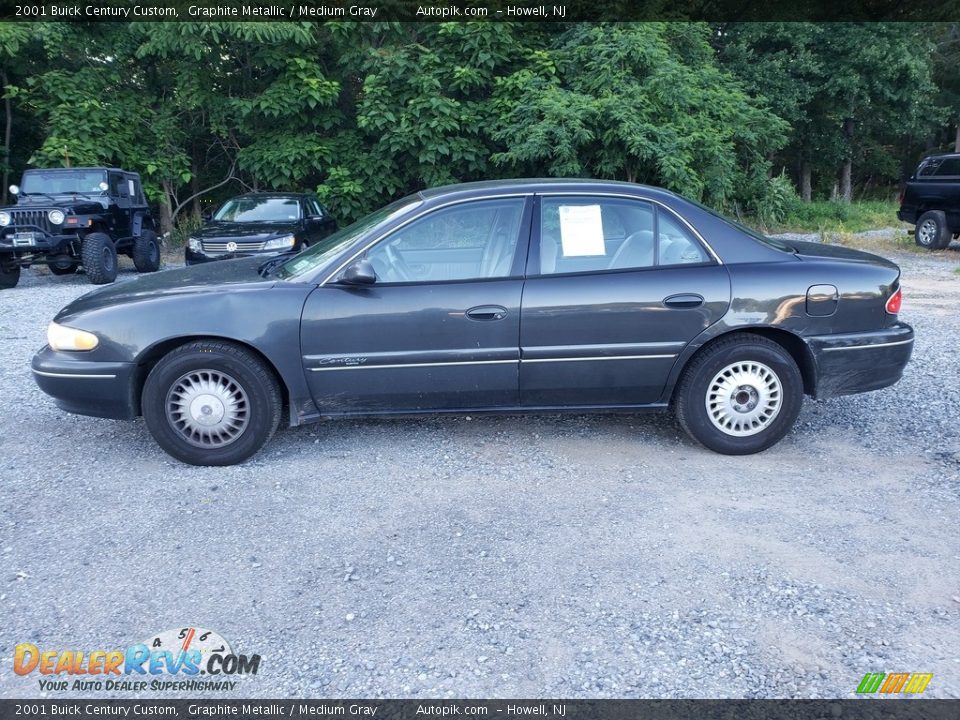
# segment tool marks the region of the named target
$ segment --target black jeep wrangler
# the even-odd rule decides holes
[[[921,161],[913,176],[908,180],[900,198],[901,206],[897,214],[899,219],[915,225],[915,241],[918,246],[933,250],[944,249],[960,235],[960,153],[944,153],[930,156]]]
[[[160,268],[160,250],[158,238],[137,174],[114,168],[57,168],[29,170],[24,173],[20,187],[13,185],[9,190],[18,197],[16,207],[0,208],[0,288],[12,288],[19,282],[21,268],[36,264],[47,264],[55,275],[73,274],[81,265],[92,284],[113,283],[117,273],[117,253],[123,253],[132,258],[138,272],[154,272]]]

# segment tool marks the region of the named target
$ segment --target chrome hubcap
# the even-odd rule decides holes
[[[934,222],[930,220],[926,220],[918,229],[917,232],[918,238],[923,245],[927,245],[931,244],[934,238],[936,227]]]
[[[713,425],[725,434],[737,437],[751,436],[764,430],[777,417],[782,405],[783,393],[779,378],[770,367],[755,361],[740,361],[729,365],[718,372],[708,385],[705,401],[706,410]]]
[[[201,369],[184,374],[174,383],[167,395],[166,410],[168,420],[173,428],[190,444],[202,448],[221,447],[233,442],[242,435],[249,423],[249,403],[246,393],[236,380],[228,374],[215,370]]]

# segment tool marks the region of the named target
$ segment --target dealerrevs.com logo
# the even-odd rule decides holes
[[[856,694],[870,694],[878,692],[884,694],[921,694],[933,678],[933,673],[881,673],[868,673],[864,676],[856,690]]]
[[[43,691],[118,691],[122,692],[232,690],[239,684],[237,676],[256,675],[260,668],[261,655],[235,654],[227,640],[214,631],[193,627],[186,627],[160,633],[142,642],[133,644],[123,650],[108,650],[42,649],[31,643],[17,644],[14,651],[14,672],[21,676],[38,675],[39,689]]]

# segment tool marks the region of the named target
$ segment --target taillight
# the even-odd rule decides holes
[[[902,291],[899,287],[894,294],[890,296],[885,306],[886,312],[890,314],[895,315],[899,313],[902,305]]]

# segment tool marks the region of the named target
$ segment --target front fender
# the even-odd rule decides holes
[[[300,358],[300,323],[303,305],[313,286],[294,283],[259,284],[248,289],[234,288],[223,291],[147,296],[128,302],[104,306],[57,320],[64,324],[98,334],[101,344],[87,356],[91,362],[115,362],[134,363],[140,370],[132,382],[142,382],[150,365],[174,347],[188,341],[207,338],[231,341],[250,347],[264,357],[275,369],[289,396],[291,424],[300,424],[302,418],[315,412]]]

